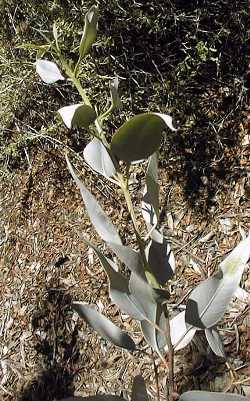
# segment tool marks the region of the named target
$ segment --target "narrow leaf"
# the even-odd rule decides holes
[[[212,351],[218,356],[224,358],[226,358],[226,356],[223,343],[220,336],[218,330],[217,332],[216,328],[210,328],[205,330],[205,334],[210,347],[211,347]]]
[[[224,314],[240,282],[245,265],[249,258],[250,254],[250,235],[238,245],[220,265],[219,272],[213,277],[206,280],[197,286],[192,292],[188,300],[186,308],[186,322],[198,328],[204,329],[215,326]]]
[[[130,336],[112,323],[110,320],[94,309],[87,305],[83,303],[78,302],[74,302],[72,306],[73,308],[79,315],[82,318],[101,336],[106,339],[110,341],[115,345],[129,350],[135,350],[136,347],[134,342]]]
[[[93,5],[88,11],[85,16],[85,22],[84,29],[79,48],[79,51],[80,59],[84,58],[89,52],[91,48],[91,47],[96,39],[97,33],[97,25],[99,17],[98,8],[97,6]]]
[[[185,311],[178,313],[175,317],[170,320],[170,332],[172,345],[174,346],[175,350],[176,351],[177,351],[183,348],[190,343],[193,338],[196,331],[196,329],[191,327],[186,324],[185,319]]]
[[[180,401],[250,401],[248,397],[241,396],[241,395],[226,393],[217,392],[197,391],[190,391],[183,393],[180,398]]]
[[[123,276],[122,274],[117,271],[117,267],[113,261],[103,255],[99,248],[94,245],[89,241],[85,237],[81,236],[86,245],[87,245],[93,249],[98,257],[109,279],[109,283],[110,295],[111,300],[121,308],[121,310],[128,314],[132,317],[137,320],[142,320],[143,316],[140,311],[132,301],[131,296],[128,285],[128,279]]]
[[[111,100],[113,109],[118,108],[119,108],[120,104],[120,98],[118,92],[118,86],[119,84],[118,77],[116,77],[110,81],[110,88]]]
[[[145,250],[146,257],[151,270],[153,273],[159,284],[164,285],[168,280],[172,278],[175,270],[175,261],[170,245],[158,230],[153,230],[151,234],[151,240]]]
[[[142,205],[142,215],[145,221],[149,224],[153,226],[157,224],[159,216],[159,195],[158,172],[158,155],[156,151],[150,158],[148,167],[146,175],[146,183],[143,194]]]
[[[79,188],[88,213],[90,219],[97,232],[104,241],[110,242],[118,244],[121,244],[121,240],[117,231],[113,224],[110,221],[107,216],[98,203],[94,197],[86,188],[82,182],[77,176],[74,171],[72,166],[67,156],[66,155],[66,159],[69,170],[74,180]]]
[[[164,346],[166,340],[164,336],[156,329],[155,325],[158,325],[164,332],[166,325],[166,321],[162,306],[157,302],[158,294],[145,280],[135,273],[131,273],[129,284],[129,289],[131,293],[131,298],[133,302],[138,308],[144,317],[146,319],[141,322],[141,326],[143,334],[146,340],[152,348],[156,351]]]
[[[47,60],[38,59],[35,64],[36,66],[36,72],[45,83],[50,84],[54,83],[60,80],[64,80],[65,79],[62,75],[59,69],[55,63]]]
[[[121,261],[123,263],[127,266],[130,271],[135,273],[140,276],[146,280],[142,262],[140,254],[128,246],[126,246],[116,243],[108,243],[108,245]]]
[[[114,154],[120,159],[129,163],[138,160],[146,158],[158,150],[162,137],[162,131],[169,127],[171,130],[175,130],[172,124],[172,118],[168,115],[156,113],[144,113],[132,117],[119,128],[114,135],[111,142],[111,148]]]
[[[95,112],[91,106],[83,104],[75,104],[77,105],[72,105],[66,106],[58,110],[58,112],[66,126],[70,129],[73,128],[78,128],[82,127],[88,129],[89,125],[93,123],[97,117]]]
[[[148,396],[146,387],[145,382],[142,376],[140,375],[138,375],[134,377],[132,388],[131,401],[149,401],[149,397]]]
[[[89,166],[99,173],[106,177],[111,177],[115,175],[116,171],[113,162],[110,157],[108,152],[105,147],[99,139],[95,138],[85,147],[85,148],[83,153],[85,161],[89,164]]]

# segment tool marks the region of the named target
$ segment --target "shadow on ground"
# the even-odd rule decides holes
[[[76,328],[71,330],[72,325],[71,312],[71,298],[64,289],[58,286],[58,283],[50,282],[47,287],[44,294],[44,299],[39,302],[37,306],[37,310],[32,317],[32,324],[34,339],[34,348],[37,353],[37,361],[41,361],[38,376],[33,378],[22,390],[18,397],[18,401],[51,401],[73,395],[74,391],[73,379],[77,372],[77,364],[79,357],[79,350],[77,346],[77,332]],[[62,260],[57,262],[61,264],[65,262]]]

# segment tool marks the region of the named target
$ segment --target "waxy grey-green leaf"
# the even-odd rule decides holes
[[[170,320],[170,329],[171,341],[175,351],[182,349],[189,344],[192,340],[195,334],[197,328],[193,328],[187,325],[185,321],[185,311],[182,311]],[[167,345],[165,348],[166,352],[167,350]]]
[[[145,250],[145,255],[151,270],[157,280],[159,284],[164,285],[168,280],[172,278],[175,270],[175,261],[170,245],[160,232],[154,229],[151,233],[151,240]]]
[[[119,108],[120,104],[120,99],[118,91],[118,87],[119,83],[118,77],[116,77],[110,81],[110,88],[111,100],[112,108],[114,109]]]
[[[80,59],[84,58],[89,52],[92,46],[96,39],[97,33],[97,25],[99,17],[98,7],[94,5],[86,12],[85,17],[85,22],[84,29],[79,48],[79,51]]]
[[[87,245],[93,249],[98,257],[109,279],[109,287],[110,297],[113,302],[119,306],[121,310],[128,314],[132,317],[137,320],[142,320],[143,316],[140,311],[132,301],[131,296],[129,289],[129,283],[128,279],[118,272],[116,264],[111,260],[103,255],[99,248],[94,245],[88,240],[85,237],[81,236],[80,237],[85,243]]]
[[[111,158],[107,150],[100,140],[96,138],[94,138],[85,148],[83,153],[85,161],[89,164],[89,166],[100,174],[101,174],[106,177],[111,177],[115,175],[116,171],[115,167]]]
[[[58,112],[66,126],[70,129],[73,128],[80,128],[82,127],[86,129],[88,128],[90,124],[94,123],[95,120],[97,116],[94,110],[91,106],[83,104],[79,103],[81,104],[78,104],[66,106],[58,110]]]
[[[166,325],[166,319],[163,311],[163,307],[157,302],[159,295],[157,291],[155,292],[154,288],[152,288],[149,283],[135,273],[131,273],[129,284],[129,289],[131,293],[131,299],[141,312],[145,319],[141,321],[141,326],[143,334],[146,340],[152,348],[156,351],[160,348],[164,347],[166,340],[165,336],[156,329],[154,325],[158,325],[164,332]]]
[[[74,180],[79,188],[88,214],[91,221],[97,232],[102,239],[107,242],[111,242],[117,244],[121,244],[121,240],[117,231],[115,227],[111,222],[92,194],[88,191],[81,180],[77,177],[71,164],[67,156],[66,155],[66,159],[69,170]]]
[[[157,113],[144,113],[132,117],[119,128],[114,135],[111,142],[111,146],[112,152],[116,155],[118,159],[122,160],[128,163],[138,160],[144,159],[148,157],[158,150],[161,142],[163,132],[166,128],[170,128],[171,130],[175,130],[172,124],[172,118],[168,115]]]
[[[139,253],[128,246],[120,245],[122,244],[112,243],[108,243],[108,245],[116,255],[121,261],[121,262],[125,264],[131,272],[133,272],[137,274],[146,280],[142,262],[141,257]]]
[[[150,400],[148,396],[146,387],[145,382],[142,376],[140,375],[138,375],[134,377],[132,388],[131,401],[150,401]]]
[[[74,302],[72,305],[73,310],[77,312],[81,318],[82,318],[101,336],[106,339],[110,341],[115,345],[129,350],[135,350],[136,347],[134,342],[130,336],[112,323],[109,319],[89,306],[83,303],[79,302]]]
[[[158,221],[159,215],[159,195],[158,172],[158,155],[156,151],[149,159],[149,162],[146,175],[146,183],[143,194],[142,205],[141,209],[142,211],[142,215],[146,223],[152,226],[156,225]]]
[[[65,79],[62,75],[59,69],[55,63],[47,60],[38,59],[35,64],[36,66],[36,72],[45,83],[50,84],[54,83],[60,80],[64,80]]]
[[[250,399],[247,397],[242,396],[237,394],[223,393],[217,392],[197,391],[190,391],[183,393],[180,398],[180,401],[250,401]]]
[[[213,277],[206,280],[197,286],[192,292],[187,302],[185,318],[186,322],[198,328],[204,329],[214,327],[223,316],[240,282],[243,271],[250,255],[250,234],[246,239],[240,242],[240,243],[220,265],[219,272]]]
[[[213,328],[206,329],[205,332],[206,337],[210,347],[215,354],[220,357],[225,358],[226,358],[226,356],[223,343],[220,336],[218,331],[216,330],[218,329],[211,327]]]

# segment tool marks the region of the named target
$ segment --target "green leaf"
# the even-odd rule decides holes
[[[180,401],[250,401],[248,397],[241,396],[236,394],[224,393],[217,392],[197,391],[190,391],[183,393],[180,398]]]
[[[62,75],[59,69],[55,63],[47,60],[38,59],[35,64],[36,66],[36,72],[45,83],[50,84],[54,83],[60,80],[64,80],[65,79]]]
[[[131,401],[150,401],[150,400],[148,396],[146,387],[145,382],[142,376],[140,375],[138,375],[134,377],[132,388]]]
[[[97,117],[95,112],[91,106],[83,104],[75,104],[77,105],[72,105],[66,106],[58,110],[58,112],[66,126],[70,129],[73,128],[78,128],[82,127],[88,129],[89,125],[93,123]]]
[[[159,215],[159,195],[158,172],[158,155],[156,151],[149,159],[148,169],[146,175],[146,183],[145,188],[143,193],[142,206],[141,211],[142,209],[142,215],[146,223],[152,226],[156,225],[158,221]]]
[[[188,300],[186,308],[186,314],[185,318],[187,322],[195,327],[203,329],[207,328],[214,327],[223,316],[240,282],[243,271],[250,255],[250,234],[246,239],[241,242],[220,265],[219,272],[213,277],[206,280],[197,286],[192,292]]]
[[[118,269],[115,263],[111,260],[103,255],[99,248],[94,245],[84,237],[80,236],[86,244],[94,250],[100,261],[109,279],[109,291],[111,300],[120,307],[121,310],[128,314],[132,317],[137,320],[142,320],[143,316],[140,311],[132,301],[131,296],[128,285],[128,279],[123,276],[122,274],[117,271]]]
[[[144,113],[132,117],[119,128],[114,135],[111,142],[111,146],[112,152],[116,155],[118,159],[123,160],[128,163],[146,158],[158,150],[162,137],[162,133],[167,127],[173,130],[175,130],[172,124],[172,118],[168,115],[157,113]]]
[[[71,164],[67,156],[66,155],[66,159],[69,170],[74,180],[79,188],[81,192],[82,198],[84,202],[90,219],[97,232],[102,239],[107,242],[113,242],[111,243],[121,244],[121,240],[119,235],[115,227],[111,222],[92,194],[86,188],[81,180],[77,177]]]
[[[82,318],[102,337],[110,341],[115,345],[129,350],[135,350],[136,347],[134,342],[130,336],[112,323],[110,320],[103,315],[92,308],[90,306],[80,302],[74,302],[72,305],[74,311],[76,311],[79,315]]]
[[[173,253],[172,253],[170,245],[158,230],[153,230],[151,234],[151,240],[145,250],[145,255],[151,270],[157,280],[159,284],[164,285],[168,280],[172,278],[175,270],[175,261]]]
[[[96,138],[94,138],[85,148],[83,153],[85,161],[89,164],[89,166],[100,174],[101,174],[105,177],[111,177],[115,175],[116,171],[112,160],[107,150],[100,140]]]
[[[210,347],[215,354],[220,357],[225,358],[226,358],[226,356],[223,343],[219,334],[219,333],[216,328],[210,328],[205,330],[205,334]]]
[[[98,8],[97,6],[93,5],[87,12],[85,15],[85,22],[83,34],[80,42],[79,51],[80,59],[84,58],[89,52],[91,48],[91,47],[96,39],[97,33],[97,25],[99,17]]]

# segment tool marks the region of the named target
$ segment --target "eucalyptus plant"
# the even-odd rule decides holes
[[[99,111],[91,102],[83,88],[79,74],[81,64],[91,51],[92,46],[96,39],[99,14],[97,6],[93,5],[85,14],[85,23],[78,53],[78,59],[75,64],[62,53],[60,46],[60,37],[55,24],[53,28],[53,39],[46,38],[53,60],[36,59],[36,70],[42,80],[47,84],[53,84],[61,80],[67,80],[77,89],[80,96],[79,103],[64,106],[58,112],[67,129],[76,128],[88,130],[92,138],[85,148],[83,154],[85,161],[95,172],[119,187],[123,194],[131,219],[136,240],[135,249],[123,243],[117,229],[94,197],[76,173],[68,155],[66,159],[69,171],[79,189],[89,217],[96,231],[100,237],[130,273],[129,277],[122,274],[116,261],[105,256],[101,248],[92,243],[85,235],[79,234],[85,244],[94,251],[107,275],[109,283],[109,294],[112,302],[118,305],[121,310],[140,322],[142,332],[147,343],[158,354],[169,371],[168,399],[172,401],[175,389],[174,378],[174,353],[191,342],[197,330],[204,330],[208,343],[216,355],[226,358],[222,340],[216,326],[223,316],[239,285],[244,268],[250,256],[250,236],[240,242],[218,267],[217,273],[196,286],[191,293],[187,301],[185,310],[175,315],[168,304],[169,295],[168,284],[175,272],[175,259],[169,242],[160,229],[159,224],[160,211],[158,173],[158,153],[163,136],[170,131],[175,131],[171,116],[156,112],[141,113],[130,118],[119,127],[108,141],[103,122],[112,116],[112,112],[120,106],[117,77],[110,81],[110,96],[107,109]],[[74,311],[104,338],[110,341],[117,346],[132,351],[138,348],[131,336],[115,325],[105,316],[85,302],[74,302],[72,306]],[[138,217],[131,200],[131,165],[147,160],[147,168],[145,174],[145,185],[141,200],[141,215],[145,222],[147,233],[146,238],[139,230]],[[182,394],[181,400],[186,401],[204,400],[211,401],[213,394],[195,391]],[[147,400],[147,394],[143,380],[135,379],[131,400],[136,401],[143,394]],[[215,394],[218,401],[238,401],[245,397],[226,394]],[[94,401],[99,401],[98,396],[88,398]],[[113,396],[114,401],[122,398]],[[74,397],[69,400],[85,399]],[[167,352],[168,362],[164,359]]]

